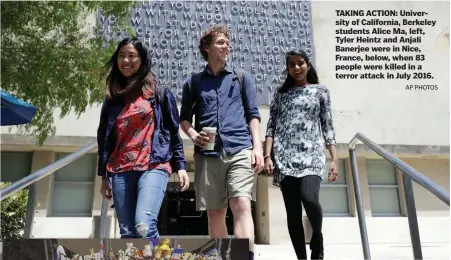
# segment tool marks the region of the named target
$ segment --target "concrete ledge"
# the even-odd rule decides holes
[[[382,260],[386,259],[409,260],[414,259],[410,242],[408,243],[399,243],[395,244],[389,243],[378,243],[370,244],[370,253],[372,259]],[[325,239],[324,245],[325,255],[327,259],[342,260],[359,260],[364,259],[361,243],[346,244],[339,241],[330,241]],[[257,260],[292,259],[296,259],[296,255],[292,246],[289,241],[287,243],[280,245],[256,245],[255,248],[256,253],[254,258]],[[445,260],[450,258],[449,247],[449,243],[422,243],[423,259]]]
[[[28,136],[11,134],[1,134],[1,140],[2,146],[1,150],[55,150],[57,151],[62,149],[67,150],[75,150],[96,141],[96,137],[68,136],[52,136],[47,139],[43,146],[40,147],[36,145],[36,138],[32,136]],[[381,144],[382,147],[391,153],[396,155],[399,157],[442,157],[449,158],[450,150],[450,146],[428,145],[408,145],[386,144]],[[378,157],[369,147],[358,143],[356,146],[356,151],[359,156],[372,157]],[[349,156],[349,149],[347,143],[339,143],[337,146],[337,152],[341,158],[345,158]],[[183,139],[184,150],[193,150],[194,146],[190,139]]]
[[[78,149],[97,141],[95,137],[73,136],[54,136],[50,137],[46,140],[42,146],[37,146],[37,139],[32,136],[19,135],[11,134],[1,134],[1,142],[2,146],[1,150],[59,150],[63,149],[68,150]],[[187,139],[183,139],[184,149],[193,149],[194,147],[191,140]]]

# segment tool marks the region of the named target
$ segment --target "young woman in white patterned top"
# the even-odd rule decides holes
[[[287,52],[286,59],[288,74],[283,85],[276,91],[270,107],[270,116],[267,126],[265,145],[265,171],[274,176],[273,185],[280,187],[284,200],[287,216],[288,230],[298,259],[307,259],[304,232],[302,222],[302,203],[311,224],[313,232],[310,243],[311,259],[324,259],[324,252],[322,230],[322,210],[319,200],[319,191],[326,165],[324,149],[326,144],[331,156],[331,161],[328,174],[329,183],[336,181],[338,168],[338,160],[336,150],[336,144],[331,109],[331,104],[329,90],[319,83],[317,74],[306,53],[301,50]]]

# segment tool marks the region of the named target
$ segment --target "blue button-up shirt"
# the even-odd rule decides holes
[[[199,86],[193,88],[193,76],[184,82],[181,106],[180,120],[192,123],[193,115],[195,116],[195,122],[194,129],[199,132],[205,127],[217,127],[217,133],[214,151],[206,151],[200,147],[195,146],[195,152],[208,156],[219,156],[223,150],[227,155],[233,155],[245,149],[252,147],[252,139],[250,133],[249,123],[252,118],[257,118],[261,120],[256,99],[256,91],[253,85],[251,77],[248,73],[243,71],[241,86],[237,76],[232,69],[226,68],[216,76],[211,73],[206,66],[204,71],[200,75]]]

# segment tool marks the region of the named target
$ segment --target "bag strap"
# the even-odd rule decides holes
[[[165,94],[165,90],[166,92],[167,87],[161,87],[159,86],[156,88],[157,92],[157,102],[159,102],[159,104],[163,107],[161,108],[165,108],[166,104],[164,96]]]
[[[245,108],[244,90],[243,79],[243,70],[234,68],[233,70],[236,75],[239,82],[240,88],[241,97],[243,106],[243,108]],[[244,109],[244,112],[246,115],[246,109]]]
[[[233,70],[234,72],[237,76],[241,89],[241,93],[243,93],[243,70],[239,69],[235,69],[235,67]]]
[[[167,101],[165,97],[165,93],[166,89],[169,89],[166,86],[162,87],[161,86],[157,86],[156,91],[156,96],[155,101],[160,104],[160,108],[162,121],[162,126],[163,126],[165,121],[165,117],[168,116]]]

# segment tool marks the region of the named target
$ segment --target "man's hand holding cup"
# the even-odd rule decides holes
[[[205,132],[201,131],[194,137],[192,141],[194,142],[194,144],[200,147],[205,148],[209,141],[209,136]]]
[[[209,150],[214,150],[215,139],[216,135],[216,128],[214,127],[204,127],[193,140],[194,144],[204,149]]]

